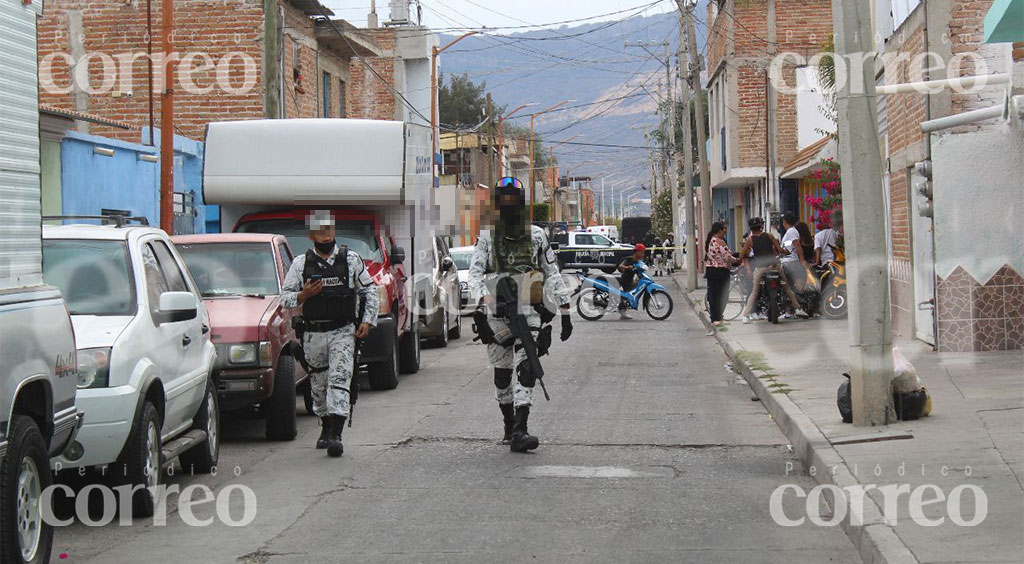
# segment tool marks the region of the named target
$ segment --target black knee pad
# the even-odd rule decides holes
[[[512,381],[513,369],[498,368],[494,368],[494,383],[497,388],[503,390],[508,388]]]
[[[518,379],[519,383],[526,388],[533,388],[536,383],[536,376],[530,368],[528,361],[525,361],[517,367]]]

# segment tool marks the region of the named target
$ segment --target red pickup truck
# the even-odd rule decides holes
[[[249,409],[258,405],[266,420],[266,437],[271,440],[293,440],[296,436],[296,389],[304,392],[307,413],[312,413],[308,377],[296,360],[297,340],[290,320],[299,311],[283,309],[279,297],[284,278],[293,258],[287,239],[280,235],[258,234],[211,234],[178,236],[172,238],[202,293],[210,317],[212,341],[218,352],[215,373],[221,409],[225,411]]]

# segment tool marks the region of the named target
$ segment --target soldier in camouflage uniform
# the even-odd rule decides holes
[[[481,334],[481,340],[487,344],[488,359],[494,370],[494,382],[497,389],[496,397],[503,416],[505,433],[503,442],[509,443],[512,452],[523,452],[537,448],[539,440],[529,434],[527,426],[536,378],[526,369],[527,357],[521,345],[509,337],[503,313],[495,309],[494,284],[501,276],[513,276],[519,291],[519,306],[531,329],[540,335],[544,324],[541,313],[544,292],[555,299],[561,313],[561,341],[567,340],[572,331],[569,309],[569,291],[561,277],[556,259],[543,230],[536,226],[527,226],[525,214],[525,196],[521,182],[513,178],[500,179],[493,195],[499,215],[492,235],[482,234],[477,241],[469,271],[469,286],[472,295],[480,299],[487,316],[480,310],[476,315],[478,327],[482,323],[488,327]],[[550,329],[546,328],[548,344],[550,344]],[[513,380],[514,368],[519,376]]]
[[[326,448],[330,457],[340,457],[343,452],[341,437],[350,406],[350,389],[354,366],[355,339],[365,339],[378,316],[379,298],[375,285],[358,254],[336,244],[333,220],[330,211],[311,214],[309,221],[309,236],[315,247],[295,258],[287,273],[281,297],[284,308],[303,308],[302,318],[305,325],[302,347],[309,368],[314,412],[321,420],[322,430],[316,444],[317,449]],[[356,319],[360,300],[366,302],[361,319]]]

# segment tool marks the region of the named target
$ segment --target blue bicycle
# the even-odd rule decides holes
[[[646,272],[648,268],[644,262],[639,261],[633,267],[638,276],[636,286],[630,292],[623,292],[614,284],[604,277],[581,277],[581,284],[589,286],[580,291],[577,306],[578,312],[584,319],[592,321],[599,320],[607,313],[618,308],[619,302],[624,296],[630,309],[638,310],[641,306],[653,320],[663,320],[669,317],[673,309],[673,301],[666,288],[655,282]]]

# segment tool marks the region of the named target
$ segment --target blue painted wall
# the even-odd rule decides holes
[[[98,215],[103,208],[130,210],[133,215],[146,217],[152,225],[159,226],[159,164],[140,160],[140,154],[159,154],[159,148],[70,131],[61,143],[62,212],[66,215]],[[195,233],[206,233],[206,208],[201,201],[202,144],[188,138],[175,136],[175,191],[196,191],[196,204]],[[97,147],[114,150],[114,156],[105,156],[94,152]],[[148,139],[148,132],[144,130],[142,138]]]

